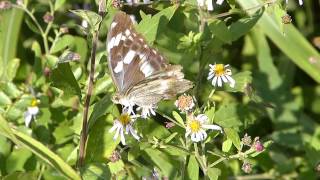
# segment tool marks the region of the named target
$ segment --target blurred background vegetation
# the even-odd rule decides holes
[[[231,126],[242,138],[246,132],[253,137],[259,136],[263,141],[272,140],[272,144],[266,151],[250,161],[254,166],[251,175],[241,171],[241,163],[234,159],[218,165],[219,172],[214,178],[228,179],[318,179],[320,171],[320,39],[320,1],[304,0],[303,6],[298,6],[298,1],[292,0],[287,4],[283,1],[235,0],[226,1],[221,5],[215,5],[213,12],[208,13],[206,30],[199,36],[199,26],[197,2],[192,0],[180,1],[180,6],[164,12],[170,21],[146,20],[146,26],[159,22],[151,35],[144,31],[145,26],[139,25],[138,30],[144,34],[149,42],[168,58],[171,63],[183,65],[186,78],[196,82],[197,87],[191,92],[197,99],[199,105],[216,102],[214,122],[224,127]],[[69,10],[84,9],[98,12],[98,2],[86,0],[58,0],[54,1],[36,0],[28,1],[17,1],[25,5],[11,1],[14,7],[4,8],[0,11],[0,173],[0,179],[79,179],[78,175],[74,169],[77,158],[79,138],[81,130],[83,105],[87,84],[92,37],[84,26],[84,21]],[[119,141],[114,141],[108,131],[112,124],[112,120],[119,115],[118,107],[112,104],[110,98],[114,88],[108,71],[105,47],[107,31],[115,11],[111,7],[101,22],[96,61],[95,86],[90,108],[89,133],[86,166],[82,172],[83,177],[90,179],[107,179],[112,176],[125,177],[129,174],[133,179],[144,176],[150,177],[156,166],[164,177],[177,178],[176,169],[181,161],[182,150],[173,149],[162,150],[154,141],[153,137],[159,139],[167,137],[175,131],[184,133],[182,129],[167,130],[164,126],[164,121],[169,121],[158,114],[153,120],[138,124],[138,128],[147,140],[136,145],[134,139],[129,139],[129,148],[118,145]],[[216,90],[213,96],[208,98],[213,87],[206,79],[209,64],[222,63],[231,65],[237,82],[235,90],[225,87]],[[145,14],[154,14],[173,4],[169,1],[156,1],[149,5],[130,6],[126,4],[121,8],[128,13],[137,15],[137,21],[146,18]],[[36,121],[32,121],[29,127],[25,127],[25,114],[35,99],[40,110],[36,117]],[[161,102],[159,112],[171,116],[174,109],[173,101]],[[122,160],[114,164],[111,158],[115,149],[121,154]],[[225,138],[219,137],[210,148],[218,150]],[[291,16],[292,22],[287,22],[282,18]],[[226,16],[216,16],[226,12],[230,13]],[[197,176],[188,174],[188,178],[193,179]],[[237,152],[234,147],[228,153]],[[113,4],[108,2],[108,7]]]

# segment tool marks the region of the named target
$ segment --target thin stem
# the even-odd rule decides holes
[[[229,179],[236,180],[249,180],[264,179],[275,179],[275,177],[269,174],[265,173],[263,174],[257,174],[253,175],[239,176],[232,177]]]
[[[40,31],[44,46],[45,50],[46,55],[48,53],[49,53],[48,43],[47,36],[37,20],[33,15],[26,7],[17,5],[13,5],[14,8],[20,9],[27,13],[36,26],[39,31]]]
[[[82,167],[84,163],[86,147],[86,145],[88,134],[87,126],[88,124],[88,113],[89,109],[90,101],[92,94],[94,81],[95,65],[95,60],[97,44],[98,37],[99,31],[98,31],[93,34],[92,44],[91,57],[91,65],[88,83],[88,88],[86,96],[85,101],[83,116],[82,132],[81,133],[79,149],[79,157],[77,166],[80,167]]]

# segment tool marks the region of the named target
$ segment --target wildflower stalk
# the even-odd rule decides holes
[[[85,99],[84,109],[83,116],[82,129],[80,137],[79,151],[79,155],[77,165],[77,167],[82,167],[84,164],[85,154],[86,150],[86,146],[88,134],[88,116],[90,101],[92,95],[94,82],[95,64],[96,53],[98,37],[99,37],[99,30],[101,26],[101,22],[96,31],[93,32],[92,37],[93,35],[92,42],[92,46],[90,56],[90,63],[91,61],[89,76],[88,83],[88,87]],[[100,8],[100,5],[99,8],[99,14],[102,18],[105,14],[104,8]],[[100,2],[102,1],[104,0],[100,0]]]
[[[88,123],[88,114],[91,96],[92,96],[94,80],[95,64],[95,60],[97,44],[98,37],[99,31],[97,31],[93,33],[92,46],[90,58],[91,65],[90,68],[88,83],[88,88],[85,99],[84,109],[83,116],[82,129],[80,138],[79,153],[79,157],[77,166],[80,167],[82,167],[84,163],[86,147],[86,145],[88,133],[87,127]]]

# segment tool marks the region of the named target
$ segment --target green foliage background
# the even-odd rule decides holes
[[[160,103],[157,116],[144,121],[137,121],[136,127],[143,137],[140,143],[129,136],[127,146],[120,145],[108,131],[112,126],[113,120],[119,116],[120,108],[112,103],[111,97],[115,90],[107,66],[106,37],[111,20],[116,11],[109,0],[107,4],[107,14],[103,18],[98,15],[98,2],[86,0],[56,1],[30,0],[24,2],[24,8],[15,4],[12,9],[0,10],[0,179],[82,179],[132,179],[151,178],[156,171],[161,177],[172,179],[236,179],[241,178],[266,179],[319,179],[320,159],[320,69],[319,42],[311,42],[318,34],[320,25],[317,13],[320,9],[319,1],[304,0],[304,6],[298,6],[297,1],[291,0],[287,6],[283,1],[268,2],[257,0],[227,0],[220,6],[216,5],[214,11],[209,13],[202,11],[201,20],[208,24],[200,31],[199,11],[196,0],[187,0],[173,5],[168,1],[156,1],[149,5],[132,6],[124,5],[123,10],[129,13],[137,15],[139,22],[136,26],[137,31],[144,35],[149,44],[156,48],[173,64],[182,64],[186,78],[195,83],[195,88],[188,92],[197,99],[198,113],[205,113],[212,122],[224,128],[224,134],[208,131],[209,136],[205,143],[198,144],[201,155],[207,159],[203,165],[200,156],[195,150],[193,144],[184,144],[184,128],[185,114],[178,113],[173,100]],[[92,34],[100,26],[96,62],[94,90],[89,109],[89,136],[84,167],[77,170],[76,166],[82,121],[84,100],[88,86],[87,81],[89,73]],[[236,81],[236,88],[226,86],[215,89],[207,79],[210,64],[216,63],[230,64]],[[241,138],[246,133],[252,137],[259,137],[267,149],[260,154],[247,150],[244,155],[237,152],[242,148]],[[34,98],[39,100],[40,112],[29,128],[25,127],[24,114]],[[253,165],[251,174],[245,173],[240,169],[244,160],[249,162]],[[42,17],[49,11],[54,17],[53,22],[45,23]],[[284,24],[281,19],[286,13],[290,14],[293,20],[291,24]],[[121,159],[115,162],[110,161],[110,157],[115,150],[121,155]],[[165,122],[172,120],[178,124],[170,129],[165,128]],[[81,17],[88,21],[89,28],[82,28]],[[60,27],[68,27],[68,33],[61,32]],[[70,58],[75,53],[81,57],[76,60]],[[228,16],[218,16],[225,12],[229,12]],[[29,11],[22,11],[26,6]]]

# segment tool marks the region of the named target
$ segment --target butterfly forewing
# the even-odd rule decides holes
[[[108,60],[109,68],[111,72],[113,80],[116,86],[119,93],[124,94],[129,88],[142,81],[153,74],[163,69],[168,65],[164,57],[157,53],[157,51],[149,46],[148,45],[142,36],[135,31],[131,18],[123,12],[118,12],[114,17],[113,21],[109,29],[107,41]]]

